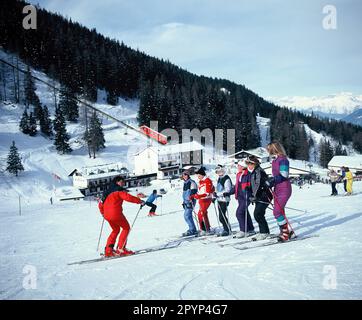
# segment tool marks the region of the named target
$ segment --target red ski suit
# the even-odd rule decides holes
[[[111,225],[112,231],[107,241],[106,247],[113,246],[115,245],[117,237],[122,227],[122,231],[119,237],[118,246],[119,249],[123,249],[126,245],[128,235],[130,230],[130,226],[126,218],[123,214],[123,209],[122,207],[123,201],[131,202],[132,203],[141,204],[142,200],[137,197],[131,195],[124,191],[116,191],[109,194],[104,203],[99,202],[99,208],[105,219]]]
[[[203,179],[199,181],[198,189],[198,193],[192,196],[193,198],[198,199],[199,207],[198,217],[200,228],[200,230],[209,231],[210,229],[210,223],[208,218],[208,214],[207,210],[211,203],[211,194],[213,193],[214,189],[212,181],[207,177],[204,177]]]

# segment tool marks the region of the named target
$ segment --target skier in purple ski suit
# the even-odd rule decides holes
[[[286,241],[290,239],[293,233],[288,229],[288,223],[287,219],[285,215],[285,208],[286,204],[291,196],[292,192],[291,182],[289,180],[289,162],[286,156],[285,150],[282,145],[278,142],[271,142],[267,147],[268,152],[273,159],[272,164],[272,173],[273,177],[270,179],[268,181],[270,187],[274,187],[273,195],[274,199],[274,207],[273,212],[275,219],[276,219],[280,229],[279,240]]]

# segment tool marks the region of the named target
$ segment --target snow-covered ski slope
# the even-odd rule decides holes
[[[97,257],[96,247],[102,220],[95,202],[79,201],[25,206],[21,217],[17,213],[17,203],[10,201],[4,202],[0,209],[0,254],[1,258],[0,299],[312,299],[361,298],[362,286],[361,266],[362,258],[360,231],[362,227],[362,182],[355,182],[354,189],[357,195],[351,196],[328,197],[330,190],[328,185],[317,184],[303,189],[294,188],[292,197],[287,206],[307,211],[301,212],[286,211],[297,233],[302,236],[319,235],[306,240],[243,251],[237,250],[231,246],[221,247],[217,244],[198,241],[186,242],[172,249],[86,265],[67,266],[70,262]],[[186,230],[182,212],[165,214],[180,209],[181,197],[180,185],[171,190],[167,182],[156,182],[153,186],[143,191],[147,193],[153,188],[165,187],[168,191],[162,201],[162,216],[150,218],[146,216],[147,208],[143,209],[129,237],[128,247],[136,250],[158,245]],[[24,289],[23,281],[30,269],[36,272],[36,289]],[[126,203],[124,212],[131,223],[139,206]],[[229,208],[233,229],[238,230],[235,215],[236,204],[234,199]],[[272,232],[278,232],[272,214],[269,210],[267,216]],[[214,208],[210,207],[209,214],[212,226],[217,227]],[[101,243],[102,248],[111,229],[106,223]],[[157,212],[161,214],[161,203],[159,199]]]

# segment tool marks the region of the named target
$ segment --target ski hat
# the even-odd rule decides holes
[[[252,155],[248,156],[246,160],[246,164],[250,163],[253,164],[259,165],[260,163],[259,159],[255,156]]]
[[[182,172],[182,176],[185,175],[189,176],[190,178],[190,171],[188,170],[186,170]]]
[[[247,167],[247,164],[244,158],[240,160],[239,160],[237,164],[238,165],[239,165],[245,168]]]
[[[205,176],[206,176],[205,168],[204,167],[200,167],[195,173],[195,174],[199,174]]]
[[[221,165],[217,165],[215,169],[215,173],[218,173],[216,174],[221,173],[225,173],[225,167]]]

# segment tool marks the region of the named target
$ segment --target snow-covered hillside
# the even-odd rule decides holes
[[[105,134],[106,148],[96,159],[90,159],[82,139],[84,132],[84,127],[81,121],[77,124],[67,123],[67,130],[71,137],[70,142],[73,152],[68,155],[58,155],[52,141],[39,134],[34,138],[19,132],[19,121],[25,107],[21,104],[15,104],[4,100],[0,104],[0,177],[0,201],[18,201],[19,195],[24,203],[41,203],[48,202],[50,197],[55,193],[60,194],[63,188],[67,189],[72,183],[68,175],[75,168],[81,169],[82,167],[110,163],[118,163],[122,166],[127,166],[132,172],[133,168],[133,155],[147,145],[147,139],[141,135],[126,129],[111,121],[105,117],[101,117]],[[93,105],[99,109],[111,115],[132,125],[137,125],[136,117],[140,101],[120,99],[117,106],[110,106],[104,102],[105,93],[99,90],[98,101]],[[12,141],[15,141],[22,159],[25,170],[18,178],[11,176],[4,171],[6,167],[6,158]],[[36,92],[42,104],[46,104],[52,117],[54,116],[54,92],[45,84],[36,80]],[[31,70],[32,74],[44,81],[59,86],[59,84],[50,79],[44,74],[36,70]],[[1,58],[13,63],[16,58],[0,50]],[[19,60],[19,66],[26,71],[26,66]],[[9,99],[12,93],[10,88],[6,93]],[[55,175],[60,177],[61,181],[54,179]],[[10,81],[12,74],[8,75]]]

